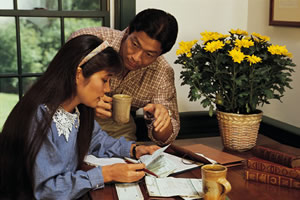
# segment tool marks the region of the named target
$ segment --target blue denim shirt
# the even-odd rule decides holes
[[[90,190],[104,187],[104,183],[101,166],[96,167],[88,171],[77,170],[77,152],[76,143],[78,130],[73,125],[68,141],[68,143],[63,135],[59,136],[57,130],[55,123],[52,121],[51,127],[43,144],[37,156],[34,166],[35,167],[34,174],[34,194],[36,199],[58,199],[63,200],[76,199],[80,197]],[[123,137],[119,139],[115,139],[107,135],[100,127],[96,121],[94,123],[94,128],[91,143],[89,149],[89,154],[92,154],[98,157],[130,157],[130,149],[132,142],[126,141]],[[38,113],[40,117],[41,109],[45,110],[45,106],[40,106]]]

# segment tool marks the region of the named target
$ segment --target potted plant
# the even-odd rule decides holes
[[[201,32],[203,44],[199,44],[197,40],[179,43],[179,48],[176,53],[178,57],[175,63],[182,65],[183,70],[180,77],[183,81],[181,85],[189,85],[190,89],[188,97],[192,102],[201,99],[201,103],[204,108],[209,108],[209,114],[211,117],[216,109],[223,143],[227,141],[224,134],[229,135],[230,142],[237,141],[233,144],[224,144],[227,148],[240,151],[245,151],[255,146],[258,129],[262,114],[257,108],[269,103],[270,98],[280,100],[286,88],[290,88],[291,74],[295,65],[291,60],[292,54],[288,52],[285,46],[274,45],[269,42],[271,38],[255,33],[249,34],[245,31],[239,29],[235,30],[232,29],[227,36],[217,32]],[[242,122],[230,122],[241,115],[243,119]],[[239,138],[244,136],[248,137],[254,134],[254,139],[248,138]],[[228,121],[224,125],[220,120],[224,118]],[[255,120],[259,124],[255,126],[252,124]],[[242,128],[244,121],[248,127]],[[237,138],[231,137],[238,134]],[[257,132],[253,134],[250,132]]]

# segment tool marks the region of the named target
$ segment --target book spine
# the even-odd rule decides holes
[[[268,173],[247,169],[249,170],[245,170],[245,179],[247,180],[254,181],[266,184],[270,184],[279,186],[297,189],[300,189],[300,181],[298,181],[292,178],[286,177]]]
[[[252,149],[252,153],[257,157],[279,164],[289,167],[293,167],[292,166],[291,164],[295,157],[294,155],[291,155],[278,151],[268,148],[261,146],[257,146]]]
[[[276,175],[284,176],[296,179],[296,180],[300,180],[300,169],[296,169],[290,168],[276,164],[271,163],[258,160],[247,159],[247,166],[248,168],[256,170],[273,174],[278,174]]]

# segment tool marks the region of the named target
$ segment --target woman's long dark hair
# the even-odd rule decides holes
[[[61,103],[72,98],[76,95],[76,73],[77,67],[81,60],[90,52],[103,42],[95,36],[89,35],[81,35],[69,41],[61,48],[52,61],[46,71],[21,99],[15,106],[5,122],[0,138],[0,199],[5,197],[11,199],[24,199],[33,197],[33,190],[34,162],[49,129],[51,124],[53,115]],[[112,47],[108,47],[81,66],[85,78],[89,77],[93,74],[102,70],[115,74],[121,73],[123,69],[121,60],[119,55]],[[94,125],[94,109],[81,104],[77,106],[80,112],[80,125],[77,139],[78,167],[82,164],[84,157],[88,150]],[[49,112],[44,111],[42,119],[38,121],[36,114],[38,106],[44,104],[48,106]],[[38,123],[33,129],[32,124]]]

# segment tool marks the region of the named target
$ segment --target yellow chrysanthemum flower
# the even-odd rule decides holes
[[[262,36],[258,33],[254,32],[250,35],[256,36],[254,37],[260,38]]]
[[[205,47],[204,46],[204,50],[208,51],[212,53],[217,50],[220,49],[222,49],[224,46],[225,45],[222,41],[218,40],[219,41],[215,41],[207,43]]]
[[[232,49],[235,49],[237,51],[241,51],[241,48],[236,46]]]
[[[205,42],[204,43],[210,40],[211,40],[211,39],[213,36],[214,32],[208,32],[206,31],[199,34],[202,36],[201,40]]]
[[[282,55],[290,57],[292,57],[292,54],[288,52],[288,49],[287,51],[286,46],[272,45],[268,47],[268,51],[273,55]]]
[[[230,51],[229,50],[229,54],[232,58],[234,62],[240,63],[244,60],[245,56],[244,53],[243,53],[239,50],[234,49]]]
[[[290,58],[294,57],[293,56],[293,54],[289,52],[288,52],[282,55],[289,57]]]
[[[270,41],[270,37],[266,36],[263,36],[258,33],[253,32],[252,35],[256,37],[257,38],[259,39],[255,41],[267,42]]]
[[[191,49],[195,44],[196,42],[197,44],[198,40],[192,40],[194,41],[189,41],[185,42],[183,41],[179,42],[179,48],[176,52],[176,56],[177,55],[187,54],[187,57],[191,57]]]
[[[263,42],[267,42],[270,41],[270,37],[266,36],[261,36],[260,38]]]
[[[226,35],[222,34],[219,34],[219,38],[217,39],[223,39],[229,37],[231,35],[225,34]]]
[[[292,53],[288,52],[288,49],[287,51],[286,46],[281,46],[281,55],[290,57],[291,58],[292,57]]]
[[[190,52],[185,55],[189,58],[192,56],[192,52],[191,54]]]
[[[230,32],[232,34],[243,35],[247,36],[248,34],[248,32],[240,29],[236,29],[235,31],[235,29],[231,29]]]
[[[204,41],[205,44],[207,41],[216,40],[223,39],[229,36],[230,35],[224,35],[217,32],[209,32],[205,31],[205,32],[200,33],[202,37],[201,40]]]
[[[245,39],[239,40],[241,39],[237,39],[235,45],[236,46],[240,48],[242,47],[247,48],[251,47],[249,46],[254,46],[254,42],[250,40]]]
[[[263,60],[259,57],[254,55],[249,56],[251,55],[247,55],[246,58],[246,60],[250,63],[250,67],[252,64],[255,64],[262,61]]]

